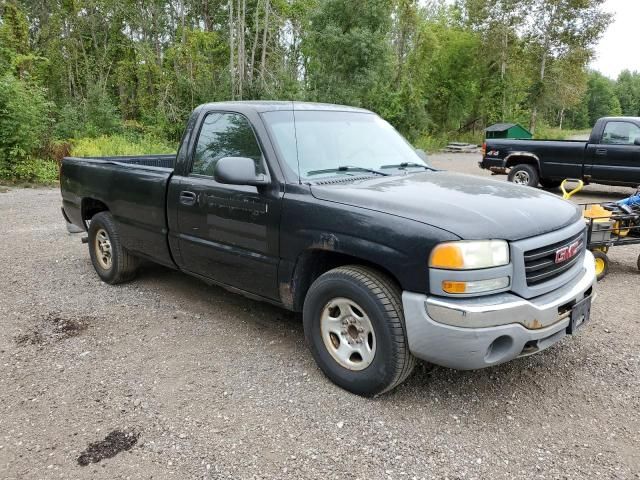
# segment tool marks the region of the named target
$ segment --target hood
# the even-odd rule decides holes
[[[559,229],[579,220],[581,212],[577,206],[552,194],[536,189],[485,178],[449,172],[427,172],[401,176],[379,177],[347,183],[328,180],[311,186],[311,192],[316,198],[391,214],[428,224],[448,231],[464,239],[501,239],[513,241],[546,233]]]

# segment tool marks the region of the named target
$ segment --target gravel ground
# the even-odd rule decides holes
[[[564,341],[541,354],[482,371],[460,372],[421,365],[403,386],[379,399],[367,400],[340,390],[322,376],[305,347],[300,317],[271,306],[257,303],[161,267],[146,266],[134,282],[113,288],[100,282],[92,269],[86,245],[67,233],[59,212],[59,192],[54,189],[9,189],[0,198],[0,479],[99,478],[175,478],[232,479],[259,478],[377,479],[448,478],[640,478],[640,330],[637,259],[640,247],[613,249],[610,277],[601,282],[590,325],[577,337]],[[481,175],[476,155],[433,155],[435,166]],[[631,191],[591,185],[578,200],[618,199]]]

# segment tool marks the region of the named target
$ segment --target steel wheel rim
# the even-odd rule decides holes
[[[102,228],[96,232],[94,249],[96,258],[99,264],[103,269],[107,270],[111,269],[112,263],[112,247],[108,233]]]
[[[373,361],[376,351],[376,337],[370,318],[362,308],[352,300],[340,297],[333,299],[327,303],[322,311],[320,320],[321,334],[325,347],[334,360],[340,365],[347,369],[357,371],[366,369]]]
[[[519,171],[514,174],[513,181],[515,184],[524,185],[528,185],[530,180],[530,177],[527,171]]]

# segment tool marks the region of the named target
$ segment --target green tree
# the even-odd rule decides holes
[[[555,91],[549,85],[550,64],[557,60],[567,56],[573,49],[580,49],[589,53],[611,20],[611,16],[602,10],[603,0],[533,0],[530,6],[530,17],[527,23],[526,38],[531,46],[530,50],[535,81],[531,90],[530,103],[531,107],[530,130],[534,132],[537,125],[539,111],[548,97],[555,95]]]
[[[371,0],[367,2],[356,2],[349,0],[323,0],[311,14],[309,27],[303,42],[303,48],[306,58],[306,77],[310,98],[320,101],[368,106],[372,106],[373,99],[370,93],[376,91],[378,85],[389,82],[391,51],[387,38],[391,25],[392,4],[390,0]]]
[[[617,80],[615,88],[616,95],[619,101],[621,109],[623,115],[630,116],[640,116],[640,74],[636,72],[631,72],[627,70],[621,72]]]
[[[588,110],[589,123],[592,127],[599,118],[607,116],[618,116],[622,114],[620,103],[615,92],[615,83],[603,75],[597,72],[591,72],[588,80],[587,93],[585,98]]]

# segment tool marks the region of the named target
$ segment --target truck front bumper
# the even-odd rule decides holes
[[[417,357],[435,364],[461,370],[477,369],[500,364],[518,357],[540,352],[565,337],[570,326],[572,306],[593,294],[593,288],[596,282],[595,268],[592,254],[587,251],[583,263],[583,271],[571,282],[560,289],[532,299],[527,300],[510,293],[505,293],[483,297],[460,299],[429,296],[405,291],[402,296],[407,335],[410,351]]]

